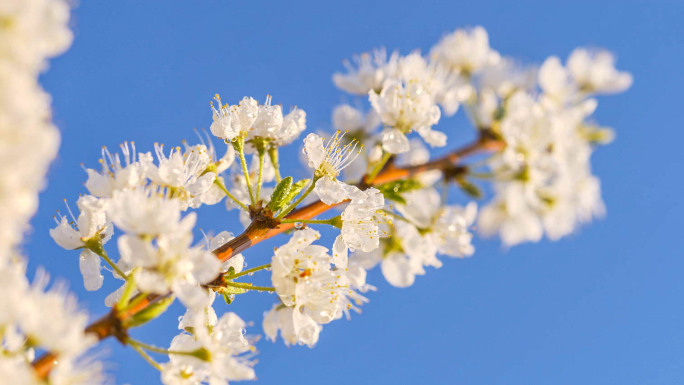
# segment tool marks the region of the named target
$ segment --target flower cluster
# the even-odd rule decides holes
[[[72,35],[68,25],[70,9],[66,0],[9,0],[0,5],[0,176],[0,211],[3,215],[0,231],[0,350],[0,377],[4,383],[28,385],[37,384],[98,384],[103,382],[100,363],[82,358],[96,339],[83,333],[89,316],[77,309],[75,298],[68,294],[63,285],[55,285],[47,291],[48,276],[40,272],[31,285],[26,276],[26,263],[17,248],[38,205],[38,192],[43,186],[48,166],[56,155],[59,142],[59,133],[51,121],[50,97],[42,89],[38,81],[39,74],[46,68],[48,59],[64,51],[71,43]],[[41,378],[30,365],[37,351],[49,351],[59,355],[59,362],[54,369]],[[83,229],[96,226],[97,218],[83,218]]]
[[[394,223],[392,236],[383,241],[382,247],[367,252],[363,250],[354,254],[353,261],[368,269],[380,264],[383,275],[391,285],[398,287],[408,287],[414,283],[416,275],[424,275],[426,266],[438,268],[442,266],[442,262],[437,258],[437,253],[455,257],[466,257],[475,253],[471,243],[472,235],[468,230],[476,218],[477,210],[476,204],[472,202],[465,207],[454,205],[443,205],[438,192],[433,187],[406,192],[404,204],[397,204],[397,211],[403,216]]]
[[[64,288],[57,286],[46,292],[48,277],[41,273],[32,285],[28,284],[22,264],[0,262],[0,290],[3,294],[0,298],[0,346],[2,352],[0,359],[0,374],[6,383],[17,384],[43,384],[30,365],[34,358],[36,348],[45,349],[60,355],[60,363],[49,375],[47,379],[50,384],[70,384],[81,385],[102,383],[103,379],[99,363],[81,357],[96,341],[94,337],[86,336],[83,332],[87,324],[88,316],[77,309],[75,298],[65,292]]]
[[[0,7],[0,92],[0,196],[0,210],[3,214],[3,222],[0,226],[0,259],[10,258],[13,249],[20,241],[30,219],[38,205],[38,191],[42,188],[49,163],[56,155],[59,142],[59,133],[51,121],[50,98],[39,85],[38,76],[45,67],[47,59],[61,53],[70,45],[72,36],[67,24],[70,11],[66,1],[48,0],[37,0],[28,2],[24,0],[7,0]]]
[[[356,309],[355,304],[360,305],[367,300],[353,289],[363,289],[365,285],[365,275],[355,280],[349,270],[337,265],[333,268],[333,259],[328,253],[328,249],[322,246],[311,244],[321,236],[316,230],[304,229],[295,233],[289,242],[276,250],[272,262],[272,283],[282,303],[274,306],[264,317],[264,330],[269,339],[275,340],[279,329],[286,344],[305,344],[312,347],[317,341],[323,325],[338,319],[350,309]]]
[[[384,50],[378,50],[373,55],[363,54],[356,58],[357,68],[347,63],[348,74],[335,74],[333,80],[340,89],[355,94],[367,94],[373,110],[379,117],[384,127],[377,140],[385,151],[392,154],[397,154],[409,151],[409,142],[405,134],[415,131],[429,144],[434,147],[446,146],[447,134],[431,129],[439,122],[442,112],[449,117],[458,111],[460,105],[474,97],[474,91],[470,81],[473,75],[500,61],[500,55],[490,48],[486,31],[480,27],[470,30],[459,30],[447,36],[435,46],[426,58],[416,51],[404,57],[395,52],[388,59]],[[375,126],[361,126],[357,125],[356,129],[373,130]],[[337,117],[336,122],[343,121]]]
[[[260,106],[257,101],[250,97],[245,97],[236,105],[223,105],[219,95],[215,95],[215,99],[218,105],[215,107],[212,102],[213,122],[210,127],[212,133],[220,138],[230,141],[242,136],[248,140],[259,138],[271,141],[278,146],[283,146],[291,143],[306,127],[306,113],[302,110],[296,108],[283,117],[281,105],[271,105],[271,96],[267,97],[266,102]]]
[[[165,384],[172,385],[198,384],[205,382],[212,384],[226,383],[230,381],[248,380],[255,379],[255,374],[253,368],[254,362],[249,360],[249,354],[254,351],[253,343],[244,334],[246,325],[243,320],[234,313],[225,313],[219,320],[212,308],[193,313],[190,311],[181,318],[181,328],[187,330],[182,332],[173,339],[168,351],[170,360],[162,369],[162,379]]]
[[[598,105],[592,96],[596,94],[620,92],[630,87],[631,75],[615,70],[613,57],[608,52],[577,49],[570,55],[565,68],[557,57],[549,57],[538,70],[539,93],[533,88],[512,88],[503,94],[487,87],[482,92],[489,92],[491,100],[482,102],[478,107],[478,113],[507,144],[506,148],[489,162],[495,177],[496,195],[492,203],[483,208],[478,225],[483,234],[500,234],[504,244],[511,245],[527,241],[538,241],[544,234],[554,240],[572,233],[579,224],[587,222],[604,213],[599,180],[591,172],[590,158],[595,145],[609,142],[613,138],[612,130],[595,125],[589,118]]]
[[[224,196],[220,189],[223,180],[217,174],[226,170],[233,160],[231,151],[226,152],[228,156],[217,160],[212,146],[198,145],[172,149],[166,156],[161,145],[155,145],[157,163],[149,153],[136,154],[134,146],[122,145],[122,157],[103,149],[102,171],[87,169],[88,179],[85,185],[92,195],[81,196],[77,203],[79,210],[78,218],[62,217],[50,234],[59,245],[67,249],[81,249],[80,265],[87,290],[97,290],[102,286],[101,259],[111,264],[114,277],[135,283],[135,289],[143,293],[166,294],[172,290],[187,307],[204,306],[208,292],[200,286],[215,278],[221,270],[220,261],[205,247],[192,245],[196,213],[181,216],[183,211],[205,204],[217,204]],[[111,237],[114,226],[124,232],[117,240],[120,258],[116,265],[108,256],[104,246]],[[111,306],[123,291],[123,287],[108,299]]]
[[[350,136],[357,138],[370,149],[350,175],[357,177],[383,160],[383,154],[413,153],[423,151],[419,143],[409,141],[405,135],[414,130],[431,146],[446,145],[447,134],[430,128],[440,120],[441,113],[452,115],[462,103],[469,117],[480,131],[505,143],[505,149],[491,158],[488,176],[493,179],[496,195],[491,203],[483,207],[477,226],[483,235],[499,234],[506,245],[539,240],[546,234],[550,239],[557,239],[574,231],[578,225],[604,213],[599,180],[591,174],[590,157],[595,145],[610,142],[613,132],[592,122],[591,116],[597,105],[594,95],[622,92],[632,84],[631,74],[615,70],[615,58],[607,51],[578,48],[572,53],[564,66],[556,56],[550,57],[539,68],[521,66],[490,48],[487,32],[481,26],[448,34],[423,57],[417,51],[403,57],[396,52],[388,57],[383,50],[357,56],[356,67],[347,63],[348,74],[335,74],[333,81],[342,90],[356,94],[367,93],[371,109],[367,114],[349,105],[338,106],[333,113],[333,126],[350,130]],[[380,133],[375,132],[380,122],[384,127]]]

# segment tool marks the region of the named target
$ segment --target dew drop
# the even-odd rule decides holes
[[[302,229],[304,226],[305,225],[301,222],[295,222],[294,227],[297,229]]]

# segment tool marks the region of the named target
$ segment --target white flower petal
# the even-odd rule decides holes
[[[382,133],[381,140],[383,149],[388,152],[393,154],[397,154],[407,152],[410,148],[409,141],[405,134],[400,131],[401,130],[394,128],[389,129],[385,129]]]
[[[346,189],[344,184],[340,182],[334,180],[328,176],[324,176],[317,181],[315,186],[315,190],[319,197],[322,202],[329,205],[335,204],[340,202],[348,198]]]
[[[84,286],[87,291],[95,291],[101,288],[104,278],[101,272],[101,264],[100,257],[91,251],[89,250],[83,250],[79,259],[79,268],[84,280]]]
[[[333,257],[333,262],[337,268],[342,269],[346,269],[348,261],[348,249],[346,245],[342,236],[340,234],[336,239],[333,245],[332,251]]]

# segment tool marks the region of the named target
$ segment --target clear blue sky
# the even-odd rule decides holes
[[[124,140],[134,140],[140,150],[149,151],[156,140],[172,145],[195,137],[192,128],[206,128],[210,122],[209,100],[217,91],[229,102],[248,94],[260,99],[271,93],[275,102],[306,109],[310,129],[327,128],[333,105],[349,99],[333,87],[330,77],[351,54],[382,45],[405,53],[417,47],[426,50],[444,33],[463,26],[484,25],[496,50],[535,63],[554,53],[565,58],[576,45],[604,46],[618,54],[619,68],[632,71],[636,83],[626,94],[600,99],[597,120],[616,129],[617,140],[594,156],[594,170],[601,177],[609,215],[562,241],[520,246],[506,251],[495,241],[478,241],[475,257],[464,260],[447,260],[444,267],[419,278],[411,289],[390,288],[376,271],[369,278],[379,288],[361,315],[326,326],[316,349],[260,341],[257,372],[261,384],[649,384],[684,384],[684,256],[681,240],[682,221],[681,182],[683,130],[684,9],[681,2],[629,1],[577,2],[562,6],[540,1],[439,1],[277,1],[84,1],[74,12],[75,42],[70,51],[54,61],[43,82],[54,98],[55,118],[64,136],[59,158],[54,162],[27,247],[31,269],[43,264],[53,276],[65,277],[94,316],[105,313],[104,292],[84,293],[75,254],[59,249],[47,235],[54,211],[84,192],[81,163],[95,167],[101,146],[115,147]],[[108,340],[106,358],[119,384],[155,384],[159,375],[132,351]],[[251,332],[260,334],[262,314],[275,299],[255,292],[237,300],[232,307],[245,319],[256,322]],[[175,320],[181,309],[177,306],[161,321],[135,335],[163,345],[175,334]],[[200,212],[203,229],[237,231],[235,216],[217,210]],[[251,267],[266,262],[275,242],[251,249],[246,256]],[[465,133],[450,139],[454,145],[472,135],[462,120],[454,119],[439,126]]]

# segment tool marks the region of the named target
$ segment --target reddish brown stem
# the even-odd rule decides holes
[[[480,139],[443,157],[418,166],[398,167],[390,164],[376,176],[370,185],[379,185],[408,178],[423,172],[433,170],[440,170],[445,171],[453,167],[463,157],[479,152],[487,152],[496,151],[504,147],[504,143],[498,140],[487,131],[481,131]],[[294,227],[294,223],[283,223],[274,228],[269,228],[261,223],[254,221],[245,231],[222,246],[213,251],[220,260],[224,261],[258,243],[289,230]],[[146,308],[162,296],[156,295],[150,295],[137,302],[135,307],[119,313],[115,308],[109,313],[86,328],[85,332],[94,335],[100,340],[113,336],[119,337],[125,332],[120,325]],[[333,205],[326,205],[319,200],[308,205],[298,209],[287,215],[285,219],[311,219],[344,202]],[[47,353],[33,362],[33,366],[38,376],[45,379],[57,361],[57,356],[52,353]]]

